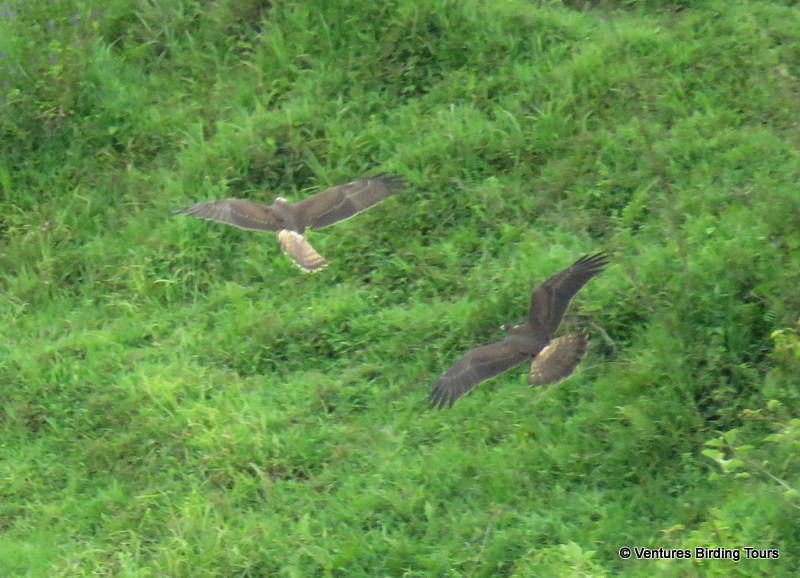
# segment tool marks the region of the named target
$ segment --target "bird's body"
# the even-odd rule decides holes
[[[299,222],[297,212],[292,204],[286,199],[280,196],[275,199],[270,207],[276,219],[280,224],[280,229],[294,231],[302,234],[306,228],[304,223]]]
[[[546,346],[549,340],[542,336],[537,336],[531,335],[530,329],[527,323],[514,325],[507,329],[507,336],[505,340],[516,349],[529,355],[533,356]]]
[[[277,232],[282,248],[303,271],[316,271],[327,265],[327,261],[316,252],[302,234],[308,229],[320,229],[350,218],[381,202],[404,188],[404,181],[398,177],[384,174],[355,181],[328,189],[297,203],[291,203],[282,197],[277,197],[270,206],[243,199],[231,198],[188,206],[174,212],[225,224],[248,230]]]
[[[551,341],[572,298],[590,279],[601,272],[609,260],[603,253],[593,255],[584,256],[569,267],[551,277],[533,291],[527,320],[523,323],[504,327],[507,332],[506,338],[501,341],[476,348],[468,352],[442,375],[435,385],[429,399],[431,406],[442,408],[452,406],[455,401],[478,384],[507,371],[525,361],[533,359],[529,383],[534,386],[561,380],[570,375],[586,351],[587,340],[582,335],[570,335]]]

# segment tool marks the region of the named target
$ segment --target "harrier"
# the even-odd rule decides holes
[[[551,277],[533,291],[527,321],[521,324],[503,327],[508,331],[505,340],[470,350],[441,376],[435,385],[429,399],[430,406],[440,408],[451,407],[457,399],[468,392],[478,384],[510,369],[529,359],[533,359],[528,384],[535,386],[558,382],[571,374],[586,351],[587,341],[583,335],[572,334],[550,341],[573,297],[591,278],[603,271],[609,260],[603,252],[583,257],[567,268]]]
[[[277,232],[278,240],[282,248],[303,271],[310,272],[319,270],[329,264],[311,245],[302,234],[307,229],[320,229],[350,218],[377,204],[403,189],[406,183],[399,177],[383,174],[327,189],[298,203],[290,203],[282,197],[277,197],[271,205],[264,205],[243,199],[231,198],[205,203],[194,204],[174,212],[230,225],[247,230],[268,231]]]

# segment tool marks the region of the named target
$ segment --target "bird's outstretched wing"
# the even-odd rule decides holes
[[[549,278],[532,292],[531,303],[528,316],[531,327],[536,336],[549,338],[555,332],[573,297],[591,278],[603,271],[608,262],[608,257],[603,253],[584,256],[565,269]]]
[[[243,199],[229,198],[216,201],[196,204],[177,210],[172,214],[182,214],[230,225],[243,229],[265,231],[277,231],[282,228],[270,207]]]
[[[314,229],[322,228],[347,219],[377,204],[403,189],[405,184],[402,178],[384,174],[351,182],[346,184],[330,188],[296,204],[298,213],[297,220],[302,226]]]
[[[299,267],[306,272],[315,272],[325,267],[328,263],[311,245],[304,236],[294,231],[288,230],[281,230],[278,234],[278,238],[283,252],[289,256],[295,263]]]
[[[429,398],[430,406],[440,408],[451,407],[456,400],[478,384],[490,378],[500,374],[523,362],[531,356],[513,346],[511,340],[507,339],[502,341],[473,349],[468,352],[444,373],[436,383]]]
[[[529,384],[534,387],[558,382],[571,375],[586,352],[588,341],[585,336],[578,334],[570,334],[551,341],[534,359],[532,363],[529,378]]]

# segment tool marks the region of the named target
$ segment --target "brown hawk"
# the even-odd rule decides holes
[[[591,278],[603,271],[608,262],[607,256],[601,253],[582,257],[570,266],[551,277],[533,291],[527,320],[521,324],[504,327],[508,333],[504,340],[470,350],[441,376],[434,386],[429,399],[430,406],[440,408],[451,407],[457,399],[468,392],[478,384],[502,373],[529,359],[533,359],[529,380],[530,385],[537,386],[559,381],[569,376],[585,353],[588,342],[584,336],[576,334],[569,335],[550,341],[573,297]]]
[[[311,245],[302,234],[307,229],[319,229],[347,219],[377,204],[403,189],[406,185],[402,178],[385,173],[327,189],[298,203],[290,203],[282,197],[277,197],[272,205],[264,205],[243,199],[231,198],[188,206],[174,212],[234,226],[242,229],[277,232],[281,248],[303,271],[311,272],[319,270],[329,264]]]

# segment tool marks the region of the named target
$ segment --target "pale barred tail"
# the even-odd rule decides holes
[[[328,261],[321,256],[302,235],[294,231],[284,229],[278,232],[278,239],[282,249],[295,263],[299,267],[306,272],[313,272],[318,271],[328,265]]]
[[[585,336],[578,334],[571,334],[551,341],[534,359],[532,363],[529,378],[529,384],[534,387],[558,382],[570,376],[586,352],[588,341]]]

